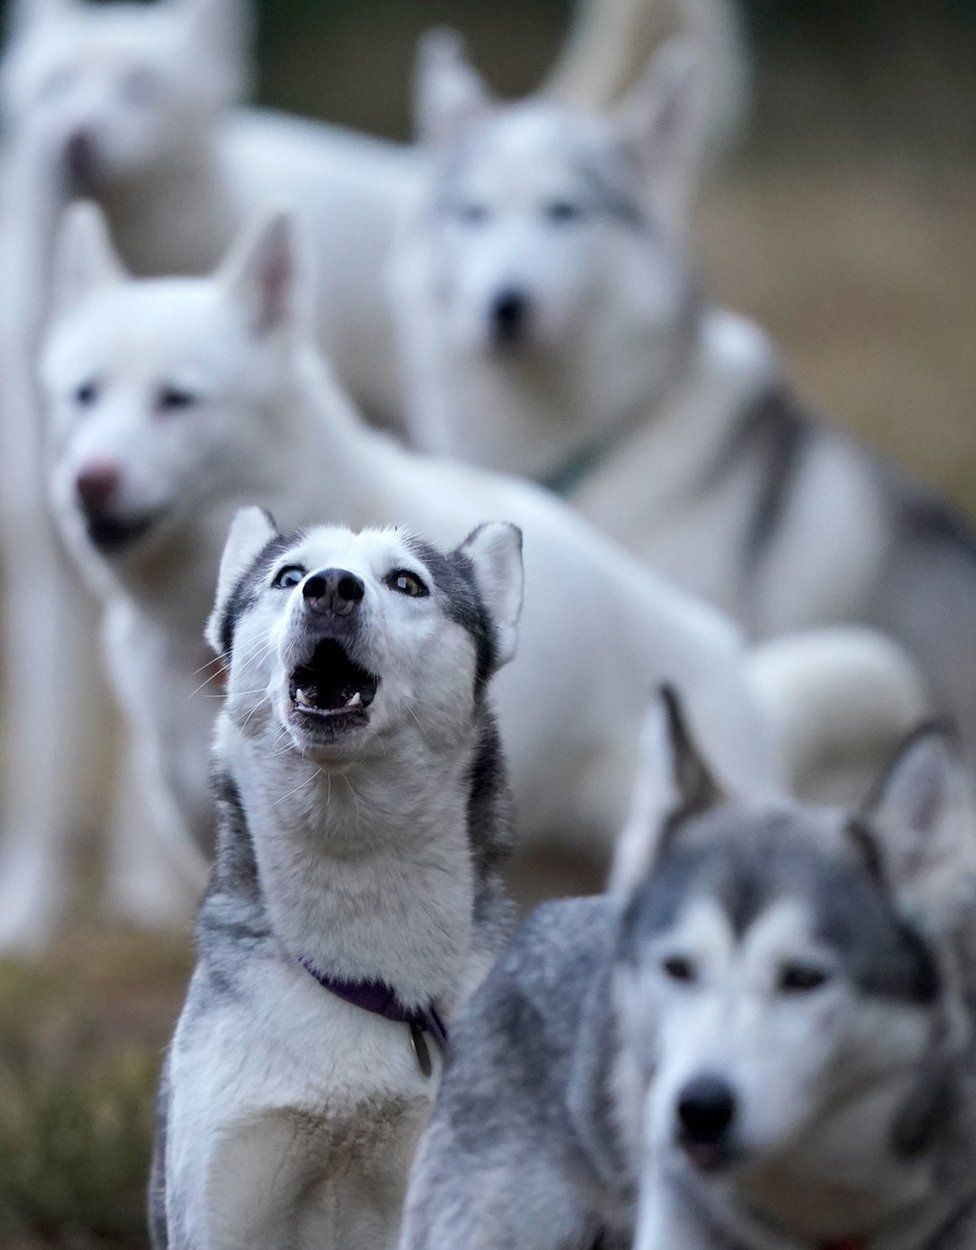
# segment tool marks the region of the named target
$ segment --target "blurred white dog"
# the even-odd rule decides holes
[[[10,34],[0,70],[0,102],[4,131],[0,255],[4,281],[0,299],[0,448],[4,589],[4,824],[0,863],[0,949],[39,947],[49,939],[65,882],[62,843],[75,829],[105,821],[94,800],[112,786],[96,725],[104,721],[104,689],[98,673],[95,608],[63,559],[42,503],[44,478],[35,393],[35,357],[46,305],[55,226],[66,203],[80,194],[97,199],[107,213],[126,263],[138,274],[209,272],[247,216],[270,195],[295,204],[317,244],[319,329],[342,377],[374,420],[395,420],[397,389],[381,266],[399,211],[415,189],[424,157],[412,149],[237,104],[249,77],[248,6],[241,0],[157,0],[150,4],[64,0],[14,0],[8,7]],[[643,12],[647,0],[583,0],[580,30],[556,78],[560,93],[573,99],[575,81],[598,50],[602,73],[579,87],[596,105],[629,70],[624,50],[658,34]],[[163,918],[158,889],[141,890],[140,874],[159,879],[142,856],[109,874],[122,890],[114,905],[127,918],[152,923]],[[41,788],[36,783],[51,757],[60,765]],[[725,0],[695,0],[690,7],[720,7]]]
[[[262,503],[289,527],[319,518],[355,527],[395,523],[449,544],[486,519],[504,517],[525,533],[526,600],[518,658],[496,683],[496,699],[527,849],[550,846],[598,860],[601,834],[622,818],[648,689],[667,678],[685,690],[693,720],[725,775],[776,793],[786,780],[769,714],[802,698],[808,708],[831,707],[818,726],[826,736],[846,735],[877,689],[905,691],[889,729],[898,731],[920,711],[914,681],[883,647],[843,635],[797,646],[792,663],[780,645],[771,664],[755,663],[727,619],[644,570],[544,490],[493,473],[417,456],[365,426],[328,374],[314,345],[314,325],[288,218],[276,217],[245,237],[212,278],[139,280],[124,275],[96,209],[81,204],[68,216],[57,296],[59,314],[44,354],[43,379],[52,424],[54,505],[70,545],[106,597],[108,661],[136,737],[150,758],[152,776],[203,848],[210,838],[207,748],[214,704],[207,698],[202,630],[229,515],[245,499]],[[818,730],[803,725],[801,759],[786,760],[793,772],[809,758]],[[543,891],[560,888],[555,866],[548,865]]]
[[[417,111],[433,157],[426,195],[398,250],[394,276],[415,441],[430,451],[533,477],[572,500],[586,516],[664,573],[733,615],[754,637],[834,622],[866,623],[896,638],[918,662],[942,710],[957,718],[971,759],[976,760],[976,534],[950,508],[857,444],[806,419],[761,331],[706,304],[686,252],[690,197],[705,138],[706,88],[695,47],[681,39],[667,43],[634,93],[610,114],[581,113],[539,97],[511,105],[494,101],[455,40],[438,35],[422,47]]]

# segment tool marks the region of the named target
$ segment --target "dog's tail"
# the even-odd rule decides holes
[[[740,134],[749,101],[750,67],[745,36],[733,0],[578,0],[576,17],[563,50],[543,88],[549,94],[578,108],[601,111],[617,103],[643,74],[659,44],[672,35],[685,34],[701,47],[709,89],[707,130],[712,148],[722,152]]]
[[[852,798],[852,791],[866,787],[908,732],[929,714],[930,702],[924,683],[910,658],[893,641],[864,627],[833,627],[792,635],[755,647],[750,656],[752,681],[783,751],[786,770],[796,792],[806,797],[824,800]]]

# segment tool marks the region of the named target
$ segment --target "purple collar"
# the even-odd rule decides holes
[[[440,1014],[432,1004],[425,1009],[407,1009],[399,1000],[394,989],[380,982],[342,980],[323,974],[307,957],[300,957],[299,961],[303,968],[324,988],[340,998],[364,1010],[396,1023],[404,1023],[413,1030],[419,1029],[430,1035],[443,1053],[448,1043],[448,1035]]]

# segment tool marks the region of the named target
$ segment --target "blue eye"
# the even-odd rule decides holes
[[[300,565],[288,565],[279,570],[272,583],[272,588],[285,589],[290,589],[299,585],[306,575],[306,570]]]
[[[582,218],[584,211],[581,205],[568,201],[553,201],[545,206],[544,212],[547,219],[556,223],[568,223],[577,221]]]

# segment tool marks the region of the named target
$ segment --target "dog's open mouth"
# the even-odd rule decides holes
[[[152,527],[156,520],[156,516],[146,516],[124,520],[106,515],[89,515],[86,520],[87,531],[90,540],[97,549],[107,554],[119,552],[132,545],[145,535]]]
[[[311,658],[292,672],[289,684],[290,700],[295,711],[321,722],[332,721],[365,720],[365,712],[374,700],[379,682],[377,677],[351,659],[342,644],[333,639],[325,639],[317,645]]]

